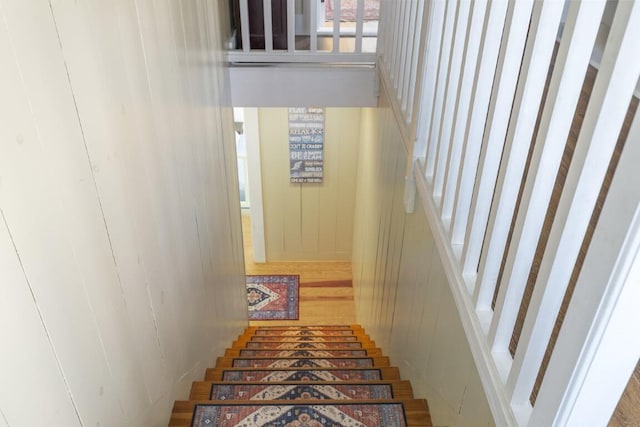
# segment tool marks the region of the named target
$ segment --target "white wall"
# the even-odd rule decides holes
[[[363,109],[358,173],[353,255],[353,269],[357,318],[390,358],[393,365],[399,366],[403,378],[411,380],[415,396],[428,399],[435,426],[491,426],[494,422],[465,336],[425,214],[418,205],[414,214],[405,214],[403,201],[406,166],[406,153],[392,112],[386,105],[379,109]]]
[[[360,108],[326,108],[325,113],[324,169],[323,183],[292,184],[289,177],[288,110],[284,108],[260,108],[259,112],[260,146],[266,253],[267,261],[337,260],[350,260],[353,234],[356,174],[358,156]]]
[[[138,0],[79,2],[68,0],[0,0],[0,287],[0,425],[13,427],[41,423],[57,426],[166,426],[174,399],[187,399],[191,381],[196,380],[246,324],[239,208],[230,109],[219,106],[228,99],[227,78],[220,64],[220,34],[228,21],[224,5],[206,1]]]

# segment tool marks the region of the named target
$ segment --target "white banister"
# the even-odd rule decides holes
[[[558,170],[583,81],[575,76],[584,76],[587,68],[604,7],[605,0],[570,3],[569,11],[550,84],[524,190],[522,196],[519,212],[514,228],[512,241],[495,307],[495,313],[490,330],[489,337],[493,350],[502,351],[508,346],[540,234],[555,181],[556,174],[548,172]]]
[[[464,267],[466,271],[476,271],[484,243],[485,235],[489,213],[494,196],[495,182],[502,157],[508,123],[510,118],[514,95],[520,72],[520,66],[527,37],[533,4],[533,0],[525,0],[511,3],[507,15],[505,29],[505,35],[502,39],[502,45],[493,86],[493,93],[487,117],[478,169],[478,184],[473,195],[470,210],[471,220],[468,224],[467,237],[468,244],[463,256]]]
[[[555,322],[555,317],[549,314],[558,312],[603,182],[613,153],[628,106],[640,74],[640,62],[637,57],[637,44],[640,37],[640,3],[628,1],[619,3],[606,46],[567,177],[546,248],[516,354],[514,358],[514,373],[510,376],[509,385],[514,391],[513,399],[518,402],[528,399]]]
[[[486,255],[481,261],[479,272],[480,279],[475,294],[478,309],[489,309],[495,288],[513,214],[520,186],[513,183],[519,183],[522,178],[532,138],[539,107],[548,73],[548,66],[543,66],[550,63],[562,14],[563,6],[562,2],[535,2],[526,50],[522,65],[521,78],[516,94],[504,152],[504,160],[496,183],[495,200],[489,220],[486,247]]]
[[[331,0],[334,2],[333,21],[333,52],[339,52],[340,48],[340,29],[341,23],[340,25],[341,9],[341,0]]]
[[[264,29],[265,47],[265,52],[273,52],[273,44],[272,21],[272,0],[263,0]]]
[[[318,29],[318,10],[316,2],[318,0],[310,0],[306,5],[309,9],[309,26],[310,48],[310,52],[316,52],[318,49],[317,45],[318,43],[317,35]]]
[[[240,8],[241,31],[242,43],[242,48],[244,52],[249,52],[251,48],[250,45],[250,25],[248,9],[248,0],[240,0],[239,4]]]
[[[438,66],[438,73],[435,96],[432,107],[430,131],[429,139],[430,143],[427,152],[425,172],[427,179],[432,180],[436,165],[436,161],[439,145],[443,142],[438,139],[442,123],[443,108],[445,100],[445,92],[450,62],[452,38],[453,38],[458,2],[447,2]],[[436,198],[436,204],[439,199]]]
[[[362,52],[362,42],[364,22],[364,0],[358,0],[357,6],[356,19],[356,29],[355,48],[355,52]]]
[[[475,0],[473,4],[470,23],[466,37],[466,47],[458,100],[456,107],[454,126],[451,145],[451,154],[447,168],[441,206],[441,212],[443,220],[450,223],[451,219],[458,178],[465,139],[465,134],[469,109],[468,108],[471,100],[477,61],[486,9],[487,0]]]
[[[431,122],[430,118],[432,113],[432,105],[436,90],[437,68],[437,64],[440,53],[440,45],[445,9],[445,2],[439,1],[429,2],[428,22],[426,24],[427,32],[426,49],[427,55],[423,63],[423,68],[421,74],[422,86],[420,96],[420,107],[417,132],[416,152],[416,156],[426,162],[427,151],[430,145],[429,139]]]
[[[295,35],[296,37],[295,22],[295,0],[287,0],[287,48],[290,53],[295,52],[295,47],[296,42]]]
[[[409,89],[412,81],[411,79],[416,77],[412,75],[415,69],[415,60],[419,53],[413,49],[415,49],[414,40],[420,40],[420,37],[411,37],[416,31],[416,22],[418,18],[417,10],[419,9],[418,2],[411,2],[408,17],[409,21],[407,34],[404,36],[406,53],[404,64],[409,64],[409,66],[405,67],[404,73],[403,84],[399,91],[400,97],[402,101],[401,109],[407,113],[408,118],[410,121],[410,113],[408,110],[413,102],[413,92],[409,93]]]
[[[466,32],[471,4],[471,0],[461,0],[458,4],[458,9],[453,36],[448,73],[446,80],[446,89],[445,102],[443,110],[442,125],[438,138],[440,142],[434,172],[433,185],[434,197],[441,200],[444,183],[444,179],[450,154],[452,125],[454,119],[455,109],[458,99],[458,87],[462,70],[461,66],[466,38]]]
[[[532,426],[605,425],[640,354],[640,342],[634,339],[628,355],[623,343],[640,333],[640,206],[637,166],[640,162],[640,112],[636,116],[593,236],[577,283],[557,340],[550,338],[563,300],[589,225],[596,212],[595,206],[640,71],[637,42],[640,38],[639,1],[618,2],[610,32],[608,20],[601,23],[606,0],[560,1],[449,0],[422,2],[383,0],[382,38],[379,47],[379,69],[403,142],[410,154],[407,193],[418,190],[482,384],[497,425]],[[542,230],[567,145],[577,141],[552,226]],[[599,31],[599,40],[607,40],[599,71],[591,94],[585,76]],[[590,96],[581,129],[572,129],[578,100],[584,90],[584,97]],[[531,296],[523,297],[534,263],[537,270]],[[552,349],[546,374],[541,365],[547,349]],[[509,346],[515,329],[519,331],[513,357]],[[542,234],[546,247],[538,253]],[[542,378],[541,389],[533,384]],[[516,325],[519,315],[525,323]]]
[[[640,340],[634,339],[640,335],[640,286],[640,188],[637,184],[638,168],[640,161],[640,144],[632,143],[625,147],[612,182],[572,299],[581,302],[569,308],[534,409],[529,425],[606,425],[620,395],[640,356]],[[626,141],[633,142],[640,141],[640,115],[637,114]]]
[[[508,3],[501,1],[492,1],[488,6],[488,10],[485,16],[484,30],[482,36],[480,59],[480,63],[476,71],[473,90],[472,101],[469,106],[469,117],[465,134],[464,158],[458,179],[458,191],[456,196],[452,215],[451,236],[452,243],[456,245],[464,243],[472,194],[476,176],[477,166],[484,126],[489,104],[492,86],[486,83],[493,81],[505,20]],[[475,266],[466,266],[462,269],[467,273],[471,271],[475,272]]]

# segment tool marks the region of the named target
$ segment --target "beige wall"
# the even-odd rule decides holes
[[[405,215],[403,203],[406,156],[393,114],[388,108],[363,110],[358,176],[357,180],[356,223],[354,232],[353,263],[354,286],[358,322],[362,324],[391,359],[392,364],[400,367],[403,378],[411,380],[416,396],[428,398],[434,424],[438,426],[492,426],[493,422],[474,362],[424,213],[418,201],[414,214]]]
[[[289,182],[288,123],[287,108],[261,108],[259,112],[263,200],[264,206],[265,240],[267,261],[298,260],[349,260],[351,256],[355,193],[355,182],[360,125],[360,109],[350,108],[326,108],[325,120],[324,167],[324,182],[320,184],[293,184]]]
[[[207,64],[220,64],[220,36],[227,12],[208,1],[12,1],[1,0],[0,9],[0,297],[0,427],[44,424],[56,426],[166,426],[174,399],[186,399],[191,382],[199,378],[247,322],[233,138],[228,109],[217,107],[226,100],[224,70]]]

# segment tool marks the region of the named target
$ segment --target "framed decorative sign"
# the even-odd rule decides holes
[[[305,108],[289,108],[288,116],[289,124],[289,145],[290,167],[290,182],[295,183],[323,183],[323,163],[324,129],[325,117],[323,108]]]

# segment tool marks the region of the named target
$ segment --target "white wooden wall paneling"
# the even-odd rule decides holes
[[[91,173],[84,160],[83,142],[66,76],[65,66],[60,57],[57,34],[48,5],[32,3],[14,4],[3,8],[17,28],[12,30],[15,43],[20,47],[15,50],[23,79],[24,95],[12,99],[24,99],[24,109],[14,108],[24,118],[16,121],[16,125],[25,126],[25,119],[34,120],[32,132],[24,136],[24,149],[2,167],[12,180],[26,173],[19,186],[23,192],[22,197],[4,200],[6,219],[33,290],[34,297],[40,307],[81,419],[90,423],[107,420],[118,421],[123,410],[116,395],[122,383],[111,377],[111,369],[121,362],[116,354],[106,354],[103,345],[122,346],[123,355],[127,353],[126,344],[116,341],[124,319],[105,326],[107,312],[119,312],[117,280],[107,242],[103,236],[104,224],[95,220],[101,216],[92,182]],[[41,68],[49,70],[52,82],[45,82],[40,75]],[[29,32],[32,27],[17,23],[38,22],[39,31]],[[85,233],[74,232],[75,227],[82,225]],[[49,115],[49,111],[58,111],[58,117]],[[86,204],[82,197],[86,195],[92,203]],[[55,147],[46,141],[58,141]],[[95,303],[104,297],[101,306]]]
[[[640,73],[640,61],[635,54],[640,33],[640,4],[636,2],[623,2],[618,5],[600,67],[578,139],[571,164],[540,268],[530,305],[524,324],[508,386],[513,388],[513,398],[515,402],[527,400],[536,378],[537,368],[542,361],[556,318],[548,313],[557,313],[560,307],[605,176],[616,142]]]
[[[494,310],[495,314],[489,332],[489,338],[492,348],[497,352],[505,352],[511,336],[537,244],[555,180],[556,174],[547,171],[557,171],[564,151],[564,143],[544,143],[548,141],[566,141],[582,85],[582,79],[576,79],[577,74],[584,77],[604,6],[604,2],[591,1],[571,3],[544,108],[532,159],[512,237],[512,243],[507,259],[501,285]]]
[[[512,3],[507,12],[505,30],[498,62],[495,79],[493,83],[493,93],[491,98],[479,161],[477,182],[471,202],[470,212],[471,219],[468,223],[467,228],[466,247],[463,253],[462,264],[463,274],[476,273],[484,241],[489,213],[494,197],[495,183],[503,153],[503,149],[518,80],[532,12],[533,1],[526,0]]]
[[[446,172],[441,207],[442,218],[445,225],[450,225],[460,166],[465,144],[465,133],[474,82],[475,72],[478,59],[478,54],[482,37],[483,26],[486,9],[486,0],[473,1],[473,5],[466,36],[462,75],[460,83],[459,94],[454,120],[454,128],[452,132],[451,153]]]
[[[416,156],[420,159],[422,169],[426,166],[427,151],[429,150],[433,142],[429,139],[431,122],[430,118],[433,111],[433,105],[436,89],[438,62],[440,55],[440,49],[442,33],[442,27],[444,22],[445,2],[439,1],[429,2],[429,7],[427,12],[428,20],[426,27],[427,34],[425,59],[423,63],[423,67],[420,74],[422,85],[419,96],[420,102],[420,109],[418,114],[417,141],[415,149]]]
[[[493,205],[487,228],[486,256],[482,257],[478,275],[479,281],[474,294],[479,311],[489,311],[510,226],[518,194],[519,186],[514,184],[522,179],[524,169],[538,112],[539,102],[542,96],[547,75],[547,69],[542,65],[550,62],[554,47],[563,7],[560,2],[534,2],[531,27],[524,56],[510,124],[506,141],[503,164],[499,171]]]
[[[438,66],[436,88],[432,109],[430,129],[429,142],[426,159],[425,175],[429,181],[433,181],[436,166],[436,162],[440,146],[444,144],[440,139],[440,131],[443,124],[443,112],[446,100],[447,92],[447,78],[450,70],[452,50],[453,36],[456,20],[458,6],[458,2],[447,2],[443,28]],[[439,204],[439,198],[435,197],[436,203]]]
[[[462,245],[466,246],[465,236],[473,190],[475,183],[482,138],[490,100],[491,86],[486,82],[493,82],[505,21],[508,2],[494,1],[488,5],[489,9],[486,13],[481,45],[480,62],[476,72],[472,97],[473,101],[469,106],[469,113],[465,137],[466,145],[463,150],[464,157],[457,180],[457,191],[452,215],[451,232],[451,241],[454,246]]]
[[[461,65],[465,42],[467,25],[470,12],[471,1],[459,1],[451,48],[449,69],[446,79],[446,93],[443,108],[442,124],[438,138],[440,142],[434,169],[433,186],[434,198],[441,201],[444,182],[444,178],[447,171],[446,167],[451,153],[451,135],[455,112],[455,107],[459,98],[459,83],[462,71]]]

